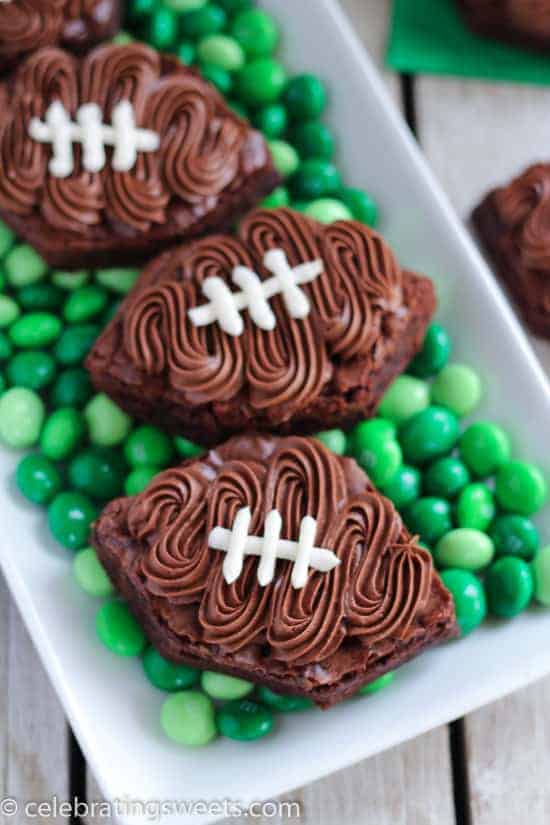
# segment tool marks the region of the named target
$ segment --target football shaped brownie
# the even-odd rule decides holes
[[[322,707],[329,707],[438,641],[458,635],[452,599],[434,569],[431,556],[408,532],[390,501],[375,491],[354,460],[335,455],[315,439],[248,436],[237,437],[206,455],[160,473],[138,497],[117,499],[107,505],[94,528],[93,543],[105,568],[159,652],[170,660],[234,675],[266,685],[279,692],[308,696]]]
[[[505,283],[520,309],[527,324],[535,334],[550,338],[550,224],[548,219],[550,214],[550,164],[538,164],[528,168],[520,175],[505,186],[496,189],[489,193],[473,213],[473,221],[482,242],[495,263],[497,273]]]
[[[539,49],[547,50],[550,45],[550,0],[457,0],[462,8],[467,22],[473,31],[481,35],[505,40]]]
[[[72,51],[82,52],[113,36],[119,28],[121,12],[121,0],[0,0],[0,73],[10,69],[25,56],[45,46],[60,45]]]
[[[39,251],[52,266],[68,268],[136,262],[181,239],[230,224],[279,182],[264,138],[228,108],[217,91],[194,70],[142,44],[100,46],[81,60],[56,48],[44,48],[25,60],[0,90],[4,111],[0,123],[0,217]]]
[[[349,425],[373,413],[384,391],[419,349],[435,305],[434,289],[430,280],[402,270],[383,237],[357,221],[340,221],[327,226],[287,209],[253,211],[242,222],[237,235],[213,235],[166,252],[147,267],[119,311],[97,341],[87,361],[94,383],[133,415],[204,444],[220,443],[228,435],[251,430],[302,433]]]

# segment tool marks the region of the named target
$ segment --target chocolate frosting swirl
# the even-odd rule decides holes
[[[550,34],[550,7],[547,0],[460,0],[464,7],[473,25],[484,28],[491,27],[502,29],[508,27],[517,34],[538,39],[548,38]]]
[[[167,222],[176,212],[178,222],[185,221],[184,208],[199,216],[207,211],[218,197],[233,186],[246,167],[246,143],[251,133],[247,124],[232,113],[215,90],[194,71],[141,44],[99,47],[81,61],[56,48],[42,49],[27,59],[16,74],[7,114],[0,123],[0,155],[3,173],[0,177],[0,208],[24,217],[38,211],[55,230],[84,235],[94,227],[112,227],[126,236],[144,233]],[[51,102],[60,101],[74,120],[78,107],[92,101],[102,109],[104,123],[110,123],[113,107],[123,100],[132,102],[137,127],[152,130],[160,136],[160,149],[155,152],[140,153],[134,166],[129,172],[115,172],[110,162],[111,148],[102,172],[91,174],[82,170],[80,146],[74,146],[75,168],[68,178],[57,178],[48,171],[51,145],[35,142],[27,132],[31,117],[43,118]],[[13,6],[24,10],[31,0],[14,0]],[[0,17],[6,7],[0,4]]]
[[[238,398],[243,404],[263,413],[272,425],[287,421],[299,410],[307,409],[323,392],[333,376],[332,359],[353,365],[360,358],[375,365],[389,356],[399,336],[400,324],[406,323],[407,310],[403,299],[403,272],[382,237],[359,222],[341,221],[326,227],[288,209],[254,211],[240,224],[239,237],[217,236],[178,249],[163,259],[164,264],[152,281],[145,275],[125,306],[122,335],[125,349],[136,368],[149,375],[164,376],[171,389],[192,402],[224,402]],[[262,264],[267,249],[283,248],[291,266],[321,258],[324,264],[324,274],[303,287],[311,302],[311,311],[305,319],[291,319],[280,295],[269,301],[278,322],[272,331],[264,331],[250,321],[244,312],[245,330],[241,337],[226,335],[216,323],[196,328],[187,316],[189,308],[205,303],[199,287],[207,276],[217,276],[230,285],[233,268],[240,264],[254,269],[263,280],[271,275]],[[389,319],[393,319],[393,335],[385,335]]]
[[[334,455],[316,440],[297,437],[282,439],[251,437],[234,440],[194,462],[162,473],[148,488],[131,502],[127,517],[128,534],[145,548],[137,561],[148,592],[162,602],[161,613],[172,631],[195,635],[194,641],[219,645],[221,650],[253,655],[253,651],[268,644],[270,656],[282,662],[300,664],[321,663],[347,644],[359,644],[375,651],[392,640],[406,640],[429,603],[433,572],[431,556],[407,533],[391,503],[369,487],[354,462]],[[224,581],[222,567],[225,554],[208,549],[208,535],[214,526],[230,527],[239,508],[250,506],[252,517],[249,534],[262,536],[265,519],[270,510],[277,507],[283,520],[283,537],[296,539],[303,516],[310,515],[317,519],[316,544],[333,550],[342,563],[327,574],[310,570],[305,587],[295,590],[291,584],[292,563],[278,559],[274,581],[262,588],[257,581],[258,558],[247,557],[240,577],[231,586]],[[187,619],[193,609],[193,622]]]
[[[537,164],[529,168],[507,186],[496,190],[494,194],[494,201],[499,220],[512,236],[515,251],[523,265],[528,269],[543,272],[547,275],[550,264],[550,170],[547,165]]]

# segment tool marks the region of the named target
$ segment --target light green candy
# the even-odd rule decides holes
[[[15,387],[4,393],[0,399],[0,438],[6,445],[19,449],[30,447],[36,443],[39,437],[44,419],[45,411],[43,402],[35,392],[27,388]]]
[[[73,573],[76,580],[79,585],[88,595],[96,597],[106,597],[110,595],[114,592],[114,588],[98,558],[96,552],[93,548],[89,547],[81,550],[76,554],[73,564]]]
[[[47,263],[44,260],[33,248],[25,244],[21,244],[14,247],[7,255],[4,260],[4,265],[7,279],[10,284],[17,288],[23,287],[39,281],[43,279],[47,273],[48,269]]]
[[[213,34],[205,37],[200,41],[197,47],[197,55],[200,61],[214,65],[222,68],[229,72],[235,72],[242,68],[245,62],[245,55],[243,49],[235,39],[223,34]]]
[[[52,283],[61,288],[69,291],[77,289],[85,285],[90,280],[90,272],[83,270],[76,270],[71,272],[61,271],[54,271],[51,276]]]
[[[320,198],[309,203],[304,212],[307,216],[324,224],[329,224],[341,220],[349,220],[353,219],[353,215],[346,205],[341,200],[330,198]]]
[[[391,385],[385,394],[379,407],[379,414],[384,417],[399,425],[429,406],[429,385],[422,380],[408,375],[400,375]]]
[[[207,4],[208,0],[163,0],[164,6],[176,12],[186,12],[200,8]]]
[[[84,410],[84,416],[88,426],[90,441],[99,446],[114,446],[121,443],[128,435],[132,426],[132,419],[125,413],[105,394],[101,393],[95,396],[89,401]]]
[[[466,528],[457,528],[446,533],[438,542],[434,551],[434,558],[438,567],[449,568],[456,568],[464,570],[476,571],[485,568],[491,561],[494,555],[494,544],[488,535],[476,529]]]
[[[300,159],[298,154],[292,145],[285,141],[281,140],[272,140],[267,142],[276,170],[285,178],[291,176],[297,169],[300,163]]]
[[[11,297],[4,295],[0,295],[0,328],[6,327],[12,324],[20,315],[20,309],[17,303]]]
[[[453,412],[458,416],[464,416],[470,414],[479,404],[482,394],[482,383],[476,372],[466,365],[458,364],[449,364],[439,373],[432,384],[431,393],[432,402],[445,407]]]
[[[214,706],[210,698],[197,690],[187,690],[172,694],[166,699],[162,707],[161,716],[161,725],[166,735],[174,741],[180,744],[193,747],[198,747],[206,745],[217,735]]]
[[[98,283],[111,291],[121,294],[127,293],[133,286],[139,275],[139,270],[134,268],[111,268],[107,269],[100,269],[95,272],[95,278]]]
[[[204,671],[201,676],[201,688],[214,699],[225,701],[240,699],[251,693],[254,688],[253,683],[237,678],[214,672]]]
[[[550,606],[550,545],[547,545],[541,549],[531,563],[531,569],[533,574],[534,584],[534,596],[537,601],[546,606]]]

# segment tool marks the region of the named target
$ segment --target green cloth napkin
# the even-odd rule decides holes
[[[392,25],[387,57],[388,66],[403,73],[425,73],[444,74],[545,85],[550,83],[550,55],[541,54],[474,35],[464,24],[456,0],[394,0]]]

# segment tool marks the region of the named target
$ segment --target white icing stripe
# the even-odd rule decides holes
[[[257,573],[258,582],[263,586],[270,583],[274,578],[276,559],[282,559],[294,562],[291,579],[292,587],[299,589],[306,585],[309,567],[324,573],[329,572],[341,563],[332,550],[314,546],[316,527],[316,520],[310,516],[303,517],[298,541],[280,539],[282,520],[278,510],[273,510],[267,515],[264,526],[264,536],[248,536],[248,530],[251,519],[250,508],[244,507],[237,512],[231,530],[217,525],[211,530],[208,540],[208,547],[227,553],[223,566],[223,574],[227,583],[232,583],[238,578],[242,571],[244,557],[249,555],[260,556],[260,561]]]
[[[306,317],[310,310],[310,303],[306,294],[300,289],[300,285],[311,282],[324,271],[323,261],[319,259],[301,264],[295,267],[290,267],[284,250],[278,248],[269,250],[264,255],[263,264],[274,276],[262,281],[255,271],[243,266],[236,266],[232,273],[232,281],[241,288],[241,292],[234,293],[222,279],[215,276],[207,277],[202,284],[202,291],[210,303],[189,309],[188,315],[192,323],[198,327],[216,323],[229,335],[238,336],[242,334],[244,326],[240,312],[247,308],[253,322],[263,330],[273,330],[276,324],[276,318],[269,305],[269,299],[280,293],[291,317],[298,319]]]
[[[43,121],[37,118],[32,118],[29,123],[28,130],[30,137],[41,143],[51,143],[53,152],[48,169],[53,176],[63,178],[69,176],[74,170],[73,142],[82,144],[82,166],[86,172],[99,172],[106,164],[105,146],[114,146],[112,161],[113,170],[121,172],[130,171],[135,164],[138,152],[147,152],[156,151],[160,145],[160,136],[151,130],[136,128],[133,106],[125,99],[114,106],[112,112],[112,125],[103,125],[103,115],[99,106],[94,103],[84,104],[78,108],[76,115],[76,123],[72,122],[69,115],[61,102],[55,101],[48,107]]]

